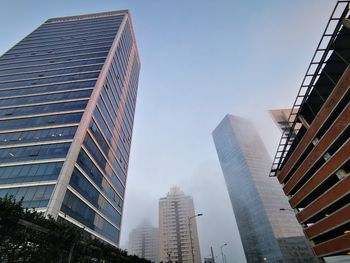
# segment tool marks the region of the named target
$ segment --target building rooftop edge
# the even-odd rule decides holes
[[[236,120],[243,122],[249,123],[253,125],[255,127],[252,121],[248,118],[236,115],[229,113],[227,113],[221,120],[217,126],[216,126],[212,132],[212,136],[215,136],[216,131],[220,129],[218,128],[223,125],[224,122],[228,120],[229,121],[238,121]]]
[[[52,18],[51,18],[44,22],[47,23],[53,23],[70,21],[86,19],[101,17],[114,16],[116,15],[127,14],[129,13],[129,10],[127,9],[124,10],[120,10],[103,12],[87,14],[83,15],[68,16]]]

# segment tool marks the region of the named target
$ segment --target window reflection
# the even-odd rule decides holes
[[[4,189],[0,189],[0,198],[3,198],[5,195],[12,196],[17,200],[15,201],[19,201],[23,198],[22,206],[25,208],[37,208],[46,207],[50,198],[51,195],[54,187],[54,185],[47,185],[45,186],[39,186],[23,187]]]
[[[61,211],[68,215],[77,220],[86,226],[99,233],[105,236],[117,244],[119,240],[119,230],[109,223],[99,215],[95,213],[95,211],[89,207],[82,201],[71,192],[67,190],[61,209]]]
[[[27,107],[22,107],[6,109],[0,110],[0,117],[10,116],[14,116],[29,115],[41,113],[57,112],[63,110],[67,111],[72,110],[77,110],[86,108],[87,100],[83,100],[85,101],[78,101],[70,102],[58,103],[43,105]]]
[[[105,159],[96,145],[92,140],[89,134],[86,134],[86,136],[84,140],[84,144],[89,152],[102,170],[107,174],[105,175],[109,175],[114,184],[118,187],[123,188],[123,187],[120,182],[117,175],[114,173],[106,159]],[[116,170],[119,176],[124,175],[125,177],[124,173],[119,165],[115,159],[114,158],[115,161],[112,162],[113,166]],[[109,159],[113,159],[113,156],[109,156],[112,157]]]
[[[113,200],[114,200],[116,205],[120,207],[122,207],[121,199],[120,199],[118,195],[109,184],[107,180],[105,179],[103,175],[93,163],[91,160],[83,150],[81,150],[79,155],[78,158],[77,162],[81,168],[83,168],[84,171],[104,192],[106,194]],[[123,196],[124,192],[124,188],[119,184],[114,184],[114,180],[111,179],[111,183],[112,182],[114,187],[118,190],[121,196]]]
[[[5,163],[36,160],[54,158],[61,158],[65,156],[69,149],[70,143],[63,143],[61,144],[57,144],[41,145],[21,147],[10,148],[4,149],[0,149],[0,162]]]
[[[77,123],[81,120],[82,113],[70,113],[68,114],[62,114],[58,115],[44,116],[28,118],[18,119],[4,120],[0,120],[0,130],[6,130],[20,128],[27,128],[44,126],[51,125],[68,124],[72,123]]]
[[[61,91],[78,89],[83,88],[92,88],[95,84],[96,80],[88,80],[90,81],[83,80],[85,81],[71,82],[73,83],[56,84],[52,85],[52,84],[45,86],[26,88],[21,88],[13,90],[0,90],[0,95],[1,97],[10,96],[18,96],[32,94],[32,95],[46,92],[50,92]]]
[[[114,223],[118,226],[120,226],[121,216],[119,212],[101,195],[99,193],[93,185],[76,169],[74,169],[70,182],[70,185],[75,189],[100,211],[108,218]]]
[[[6,184],[22,182],[45,181],[52,180],[56,180],[60,172],[61,168],[63,164],[61,161],[57,163],[51,163],[33,164],[21,165],[6,167],[0,167],[0,184]]]

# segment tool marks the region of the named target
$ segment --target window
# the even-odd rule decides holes
[[[83,150],[81,150],[77,161],[78,164],[93,181],[110,199],[115,201],[115,205],[121,204],[121,208],[123,202],[114,189],[104,177],[102,173],[100,172],[87,155]],[[122,197],[124,193],[124,188],[117,185],[116,188],[119,192]],[[112,182],[113,184],[113,179]]]
[[[121,214],[102,196],[100,194],[92,184],[76,169],[74,169],[70,182],[70,185],[75,189],[108,218],[118,226],[120,226]]]
[[[32,208],[45,207],[47,204],[53,191],[54,185],[46,185],[42,186],[24,187],[23,187],[3,189],[0,189],[0,198],[4,197],[6,195],[11,195],[18,201],[22,199],[23,198],[22,206],[25,208]]]
[[[72,193],[68,190],[67,190],[61,209],[62,212],[72,217],[80,222],[86,226],[99,233],[116,243],[118,243],[119,237],[119,230],[112,225],[104,219],[88,206]]]
[[[53,144],[41,145],[31,146],[0,149],[0,163],[15,162],[28,161],[35,160],[55,158],[61,158],[65,156],[69,148],[70,143],[63,143],[59,144]]]

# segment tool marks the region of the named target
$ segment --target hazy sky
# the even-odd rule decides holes
[[[290,107],[335,3],[328,0],[258,0],[242,1],[226,0],[131,0],[127,1],[109,0],[0,0],[0,55],[7,50],[48,18],[130,8],[134,25],[142,65],[140,79],[135,122],[123,220],[121,242],[122,247],[126,247],[129,231],[148,217],[154,225],[158,225],[158,199],[166,194],[171,186],[176,185],[194,197],[197,212],[205,215],[197,220],[202,257],[209,255],[211,245],[218,256],[220,244],[229,243],[225,250],[228,263],[245,262],[238,232],[212,138],[211,133],[227,112],[251,119],[259,130],[271,155],[273,155],[280,135],[267,113],[267,109]]]

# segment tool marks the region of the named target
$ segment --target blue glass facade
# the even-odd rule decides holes
[[[84,228],[88,232],[114,245],[118,245],[134,115],[140,64],[129,11],[118,11],[87,15],[49,19],[43,24],[8,51],[0,59],[0,197],[10,193],[18,200],[23,198],[24,207],[32,207],[56,217],[61,217]]]
[[[228,114],[213,132],[213,136],[219,159],[234,212],[246,258],[248,263],[269,262],[277,263],[288,262],[319,262],[311,250],[296,219],[291,215],[292,211],[288,211],[289,205],[287,199],[275,178],[268,177],[271,161],[269,155],[253,125],[248,120]],[[279,209],[286,208],[285,212]]]

